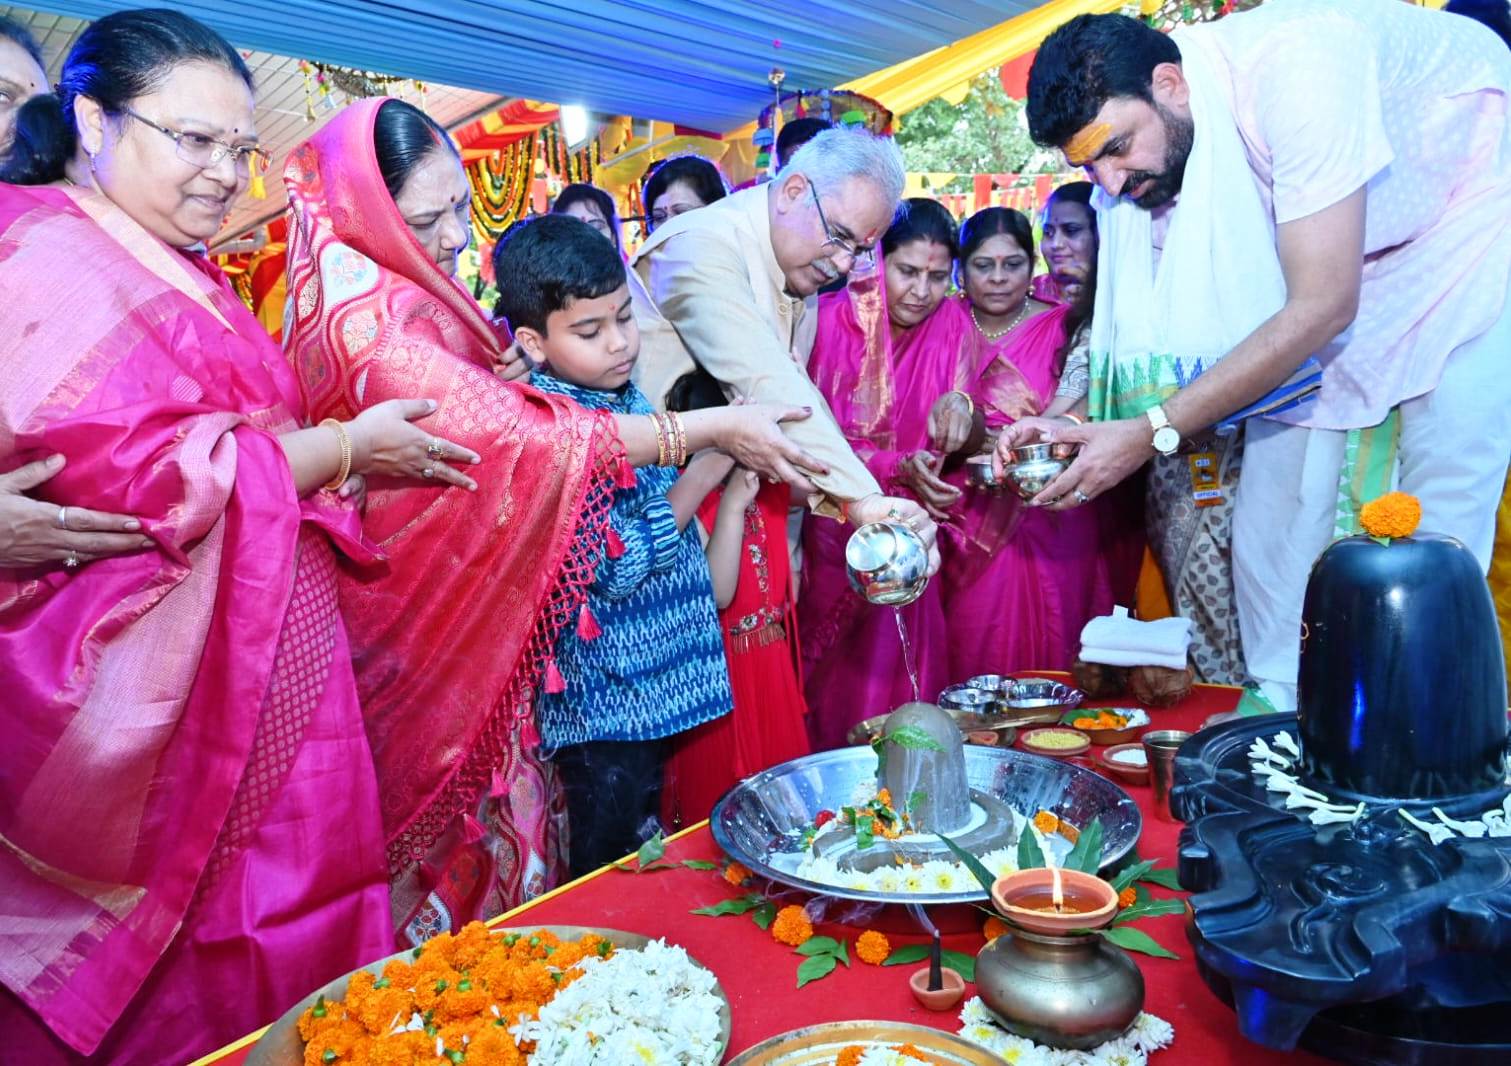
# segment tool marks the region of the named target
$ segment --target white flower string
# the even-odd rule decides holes
[[[1256,738],[1247,751],[1252,773],[1264,780],[1266,790],[1283,794],[1285,809],[1309,812],[1308,819],[1313,825],[1354,824],[1368,812],[1362,801],[1351,805],[1331,802],[1326,795],[1301,784],[1296,772],[1301,755],[1300,748],[1288,732],[1281,731],[1271,737],[1274,747],[1263,737]],[[1421,819],[1402,807],[1396,811],[1402,819],[1426,835],[1432,844],[1437,845],[1456,837],[1472,839],[1511,837],[1511,795],[1507,795],[1501,807],[1488,810],[1479,819],[1469,820],[1454,819],[1437,807],[1430,808],[1435,821]]]
[[[979,997],[973,997],[964,1006],[960,1015],[962,1026],[958,1034],[996,1054],[1012,1066],[1144,1066],[1151,1054],[1170,1045],[1174,1038],[1173,1026],[1162,1019],[1146,1012],[1140,1013],[1128,1031],[1121,1036],[1089,1050],[1079,1051],[1049,1048],[1005,1031]]]

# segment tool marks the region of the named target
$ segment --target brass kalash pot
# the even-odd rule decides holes
[[[1128,954],[1093,931],[1109,925],[1118,910],[1117,894],[1110,884],[1092,875],[1076,871],[1039,868],[1020,871],[998,880],[991,891],[995,907],[1010,924],[1009,930],[988,944],[977,957],[975,978],[981,999],[1008,1031],[1049,1047],[1078,1050],[1090,1049],[1124,1034],[1143,1009],[1144,983],[1141,972]],[[1051,903],[1056,874],[1061,882],[1065,910],[1057,912]]]

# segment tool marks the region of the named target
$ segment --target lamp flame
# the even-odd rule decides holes
[[[1056,913],[1063,912],[1064,902],[1061,873],[1058,866],[1051,866],[1052,880],[1052,903]]]

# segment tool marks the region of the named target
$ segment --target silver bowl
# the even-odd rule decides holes
[[[1004,480],[1025,500],[1031,500],[1072,463],[1079,446],[1073,443],[1041,442],[1017,446],[1009,450],[1003,471]]]
[[[794,867],[802,852],[801,832],[821,810],[849,806],[860,783],[874,784],[877,759],[871,748],[857,746],[821,752],[786,762],[745,779],[725,794],[714,808],[710,822],[715,841],[731,857],[763,877],[817,895],[880,903],[951,904],[986,900],[985,890],[930,894],[884,893],[848,889],[803,879],[782,866],[784,860]],[[1078,828],[1099,817],[1104,830],[1101,868],[1112,868],[1133,850],[1141,831],[1141,816],[1133,800],[1117,785],[1094,772],[1064,761],[1010,749],[969,745],[964,750],[969,787],[1002,799],[1026,818],[1047,809]]]
[[[921,595],[928,583],[928,552],[922,540],[912,528],[902,523],[880,522],[861,526],[849,538],[845,551],[847,574],[852,588],[873,604],[899,606],[913,602]]]
[[[986,490],[1000,490],[1004,484],[996,478],[993,469],[993,454],[971,456],[964,462],[968,483],[975,488]]]
[[[1009,680],[1002,693],[1002,701],[1008,708],[1016,710],[1023,709],[1056,708],[1067,710],[1079,706],[1085,697],[1081,691],[1056,680],[1045,678],[1026,678],[1014,680]]]
[[[999,701],[1000,697],[998,690],[968,685],[956,685],[941,691],[938,701],[939,706],[950,712],[990,713]]]
[[[964,683],[966,687],[993,693],[1000,693],[1013,682],[1012,678],[1004,675],[990,674],[973,676]]]

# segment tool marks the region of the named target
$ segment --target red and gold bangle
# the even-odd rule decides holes
[[[1058,417],[1070,420],[1074,424],[1078,426],[1085,424],[1083,419],[1069,412],[1066,412],[1056,417]]]
[[[658,451],[657,466],[667,466],[668,448],[668,436],[667,429],[663,421],[663,416],[659,413],[652,413],[651,416],[656,434]]]
[[[686,465],[688,458],[688,442],[685,427],[680,414],[674,411],[668,415],[676,434],[676,451],[673,464],[680,468]]]

